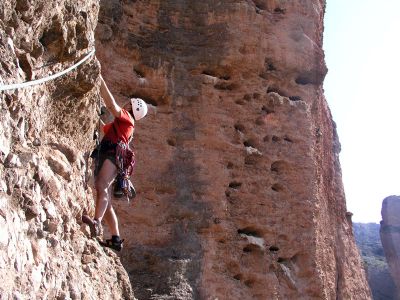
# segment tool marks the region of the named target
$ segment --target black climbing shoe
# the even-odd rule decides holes
[[[95,238],[101,235],[102,227],[99,221],[95,219],[91,219],[89,216],[85,215],[82,216],[82,221],[89,226],[92,238]]]
[[[123,245],[124,239],[121,240],[119,237],[115,236],[113,236],[112,239],[107,239],[104,241],[99,241],[100,245],[110,248],[117,251],[121,251],[123,247]]]

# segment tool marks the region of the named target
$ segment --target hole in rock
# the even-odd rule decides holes
[[[250,288],[254,286],[255,282],[255,280],[253,279],[249,279],[244,282],[246,286],[250,287]]]
[[[79,24],[76,24],[75,29],[77,40],[77,50],[79,50],[87,48],[89,45],[89,41],[87,38],[85,33],[86,33],[87,28],[81,24],[77,23]]]
[[[231,79],[231,77],[226,71],[222,70],[211,70],[207,69],[202,72],[203,75],[206,75],[219,78],[219,79],[226,80],[226,81]]]
[[[253,93],[253,98],[255,99],[259,99],[261,95],[258,93]]]
[[[300,76],[296,78],[295,82],[300,85],[305,85],[313,83],[311,78],[309,76],[305,75],[300,75]]]
[[[291,96],[288,98],[292,101],[301,101],[302,100],[300,96]]]
[[[264,105],[263,105],[261,109],[261,110],[267,114],[270,114],[275,112],[271,109],[270,109]]]
[[[287,260],[289,260],[293,263],[296,264],[299,258],[299,253],[294,254],[290,259]]]
[[[255,228],[255,227],[250,226],[248,227],[247,227],[240,229],[237,230],[238,234],[244,234],[250,236],[259,237],[263,236],[262,235],[261,231]]]
[[[245,94],[243,97],[244,100],[249,101],[251,100],[251,95],[249,94]]]
[[[275,136],[272,136],[272,141],[275,142],[279,142],[281,139],[277,136],[273,135]]]
[[[225,196],[229,198],[231,194],[232,193],[228,190],[225,191]]]
[[[39,41],[43,46],[44,47],[53,53],[59,53],[62,49],[64,45],[62,38],[63,36],[63,28],[61,23],[57,18],[53,18],[51,26],[47,31],[45,31],[39,39]]]
[[[265,142],[269,142],[270,140],[270,136],[268,135],[264,137],[263,140]]]
[[[201,73],[204,75],[215,77],[217,77],[217,75],[213,72],[209,70],[205,70]]]
[[[263,79],[268,80],[269,79],[268,76],[267,72],[261,72],[258,76]]]
[[[240,182],[234,181],[230,183],[229,184],[229,188],[237,189],[241,187],[242,183]]]
[[[230,91],[235,89],[239,86],[238,85],[234,83],[230,83],[222,82],[217,84],[213,87],[219,90],[228,90]]]
[[[269,251],[274,252],[275,252],[279,251],[279,247],[272,245],[274,246],[269,247]]]
[[[236,123],[234,126],[234,127],[237,131],[244,132],[245,130],[245,129],[244,125],[240,123]]]
[[[143,71],[136,67],[133,68],[134,71],[137,76],[137,77],[142,78],[146,77],[145,76],[145,73]]]
[[[235,103],[240,105],[244,105],[245,103],[243,99],[239,99],[235,101]]]
[[[232,277],[237,280],[242,280],[243,276],[242,274],[236,274],[236,275]]]
[[[277,163],[273,163],[271,166],[270,170],[273,172],[279,173],[279,169],[280,170],[276,164]]]
[[[232,169],[234,166],[235,165],[231,162],[228,162],[227,167],[228,169]]]
[[[279,257],[277,261],[279,263],[283,263],[288,260],[286,260],[286,259]]]
[[[88,16],[87,12],[83,11],[80,11],[79,13],[86,21],[88,17]]]
[[[283,161],[276,161],[272,163],[271,166],[270,170],[273,172],[280,174],[286,170],[287,168],[287,163]]]
[[[167,139],[167,141],[168,145],[172,146],[176,146],[176,141],[175,140],[170,138],[171,139]]]
[[[286,136],[282,139],[284,139],[284,141],[291,143],[293,143],[293,140],[290,138]]]
[[[246,245],[243,249],[243,252],[248,253],[253,252],[259,250],[259,247],[257,245],[249,244],[250,245]]]
[[[257,142],[253,139],[249,139],[245,141],[244,140],[243,144],[246,148],[247,147],[257,148],[256,143]]]
[[[271,187],[272,190],[276,192],[280,192],[284,190],[283,186],[279,184],[275,183],[277,184],[273,184]]]
[[[20,55],[22,56],[18,56],[19,62],[21,68],[27,76],[28,79],[31,79],[33,74],[32,73],[32,67],[30,62],[28,58],[28,56],[24,55]]]
[[[274,13],[279,14],[285,14],[285,9],[283,9],[278,7],[274,9]]]
[[[273,87],[268,87],[267,91],[267,95],[269,93],[276,93],[280,95],[280,96],[287,97],[287,94],[281,90],[277,88]]]
[[[225,75],[218,77],[223,80],[229,80],[232,78],[228,75]]]
[[[266,124],[266,122],[265,117],[261,116],[257,118],[255,122],[255,124],[260,126]]]
[[[7,106],[10,107],[12,103],[13,98],[9,95],[7,94],[5,94],[5,101]]]
[[[268,71],[276,71],[277,70],[273,63],[270,62],[269,61],[266,65]]]
[[[263,0],[253,0],[254,5],[259,9],[262,10],[266,10],[267,8],[267,1]]]

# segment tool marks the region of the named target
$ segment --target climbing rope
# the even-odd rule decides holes
[[[72,66],[62,71],[52,75],[39,79],[31,81],[20,83],[5,85],[0,85],[0,91],[10,90],[15,89],[23,88],[26,87],[43,83],[52,80],[61,76],[71,71],[76,68],[87,60],[95,53],[95,49],[93,49],[82,59],[78,62]]]

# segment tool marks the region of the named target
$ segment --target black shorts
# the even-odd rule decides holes
[[[116,148],[117,144],[112,143],[108,141],[102,141],[96,148],[92,153],[91,156],[95,161],[95,167],[94,174],[96,177],[99,173],[106,159],[109,159],[115,166],[116,164]]]

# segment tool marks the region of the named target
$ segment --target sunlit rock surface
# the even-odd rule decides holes
[[[371,297],[360,258],[354,242],[350,217],[346,210],[338,158],[340,147],[333,122],[323,94],[322,84],[326,71],[322,44],[324,1],[207,1],[101,1],[96,37],[97,56],[101,63],[103,75],[119,101],[124,102],[131,97],[141,97],[152,105],[149,116],[142,121],[137,122],[135,143],[137,162],[134,181],[139,194],[132,207],[121,203],[118,209],[128,250],[122,254],[122,261],[129,274],[137,298],[198,299],[367,299]]]

